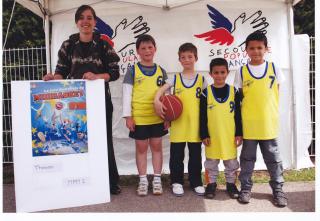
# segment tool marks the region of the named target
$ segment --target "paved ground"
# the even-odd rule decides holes
[[[288,207],[282,208],[275,207],[272,203],[272,199],[271,190],[268,184],[254,184],[251,203],[244,205],[240,204],[235,200],[230,199],[224,190],[224,186],[219,186],[215,199],[211,200],[197,196],[190,190],[186,188],[184,197],[176,197],[172,195],[169,188],[165,188],[165,193],[161,196],[157,196],[149,195],[145,197],[137,197],[135,191],[135,186],[126,186],[122,187],[122,193],[116,196],[112,196],[111,203],[102,204],[46,211],[47,212],[97,212],[101,213],[106,212],[315,212],[315,182],[287,182],[284,187],[284,190],[287,194],[289,201]],[[14,185],[3,185],[3,212],[15,212],[15,204]]]

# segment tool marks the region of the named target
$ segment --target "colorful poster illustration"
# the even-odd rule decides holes
[[[78,154],[88,152],[87,116],[86,107],[86,85],[84,81],[63,81],[59,82],[31,82],[31,121],[32,143],[32,151],[33,157],[55,155]]]

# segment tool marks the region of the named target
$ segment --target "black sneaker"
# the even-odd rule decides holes
[[[280,207],[286,207],[288,203],[287,200],[287,198],[285,194],[282,190],[276,190],[278,191],[273,191],[273,202],[275,206]]]
[[[119,185],[111,185],[110,189],[110,193],[114,195],[117,195],[121,193],[121,189]]]
[[[217,185],[216,183],[211,183],[207,184],[207,185],[205,189],[205,194],[204,194],[206,198],[211,199],[213,199],[215,197],[215,193]]]
[[[239,196],[239,192],[236,185],[233,183],[228,183],[227,181],[226,186],[226,190],[230,197],[231,198],[233,199],[237,199]]]
[[[238,200],[240,203],[245,204],[249,203],[251,196],[251,192],[248,190],[241,190],[239,195]]]

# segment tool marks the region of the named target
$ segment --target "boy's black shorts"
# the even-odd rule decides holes
[[[143,125],[137,125],[135,126],[135,130],[136,131],[132,132],[130,130],[129,137],[137,140],[144,140],[150,138],[154,138],[161,137],[167,134],[168,132],[168,130],[164,130],[164,123],[159,123],[161,124]]]

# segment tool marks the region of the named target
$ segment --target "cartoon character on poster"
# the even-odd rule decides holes
[[[34,157],[38,156],[59,155],[84,153],[88,152],[87,116],[86,109],[86,105],[85,82],[81,81],[67,82],[35,82],[31,83],[31,110],[32,153]]]

